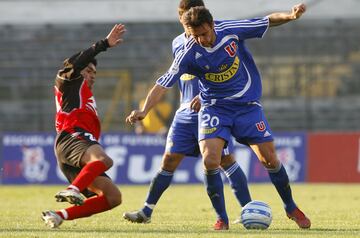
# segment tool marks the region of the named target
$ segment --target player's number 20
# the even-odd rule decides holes
[[[215,126],[219,125],[219,118],[216,116],[212,116],[212,117],[208,114],[203,114],[202,116],[202,120],[201,127],[217,127]]]

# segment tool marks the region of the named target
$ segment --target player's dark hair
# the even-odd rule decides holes
[[[180,0],[180,2],[178,8],[178,12],[180,16],[182,16],[184,12],[188,10],[193,7],[200,6],[205,6],[203,0]]]
[[[193,7],[186,11],[182,17],[183,23],[184,24],[188,27],[198,27],[204,24],[204,23],[208,23],[209,25],[213,24],[213,18],[209,10],[203,6],[199,6],[197,7]]]
[[[91,59],[90,63],[92,63],[96,68],[97,64],[97,61],[94,57],[93,59]]]

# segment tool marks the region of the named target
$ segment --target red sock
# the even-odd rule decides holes
[[[87,164],[82,168],[80,172],[77,176],[72,183],[72,185],[77,187],[81,193],[81,191],[82,191],[90,185],[96,177],[100,175],[107,170],[107,168],[105,164],[101,161],[95,161]]]
[[[79,218],[91,216],[91,215],[103,212],[111,209],[111,208],[105,196],[101,194],[101,196],[92,197],[88,199],[85,200],[83,205],[79,206],[73,206],[66,209],[64,210],[66,211],[68,216],[66,220],[71,220]],[[64,216],[63,215],[60,211],[56,212],[62,217]]]

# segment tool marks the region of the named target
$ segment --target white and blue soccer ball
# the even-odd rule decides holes
[[[244,206],[241,213],[241,219],[243,226],[247,229],[267,229],[270,225],[272,221],[272,212],[270,206],[264,202],[255,200],[253,200]]]

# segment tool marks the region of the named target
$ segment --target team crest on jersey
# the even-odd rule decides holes
[[[237,72],[239,68],[240,62],[239,58],[237,57],[236,56],[233,63],[226,71],[219,73],[206,73],[205,75],[205,79],[213,82],[218,83],[224,82],[232,78]]]
[[[257,130],[261,132],[265,131],[266,130],[266,126],[264,122],[265,121],[261,121],[257,123],[256,124]]]
[[[233,41],[228,45],[224,47],[226,48],[224,48],[227,53],[228,53],[230,57],[234,57],[236,55],[237,47],[236,43]]]

